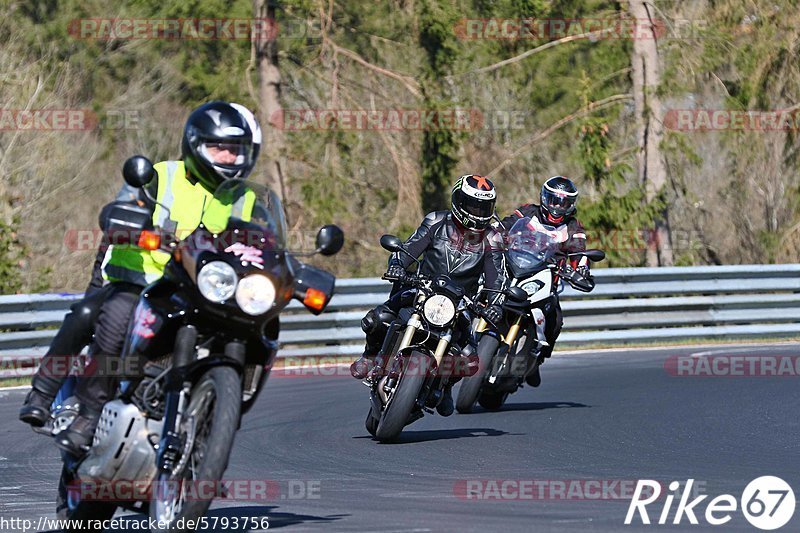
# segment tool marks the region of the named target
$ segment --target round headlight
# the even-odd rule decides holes
[[[258,274],[254,274],[243,278],[239,283],[236,292],[236,301],[243,311],[251,315],[259,315],[264,313],[270,309],[274,303],[276,294],[276,290],[274,284],[268,277]]]
[[[436,326],[443,326],[452,320],[455,316],[456,311],[455,306],[451,299],[444,295],[434,295],[427,299],[423,307],[425,319],[430,323]]]
[[[197,283],[199,290],[204,297],[212,302],[219,303],[229,299],[234,295],[237,284],[237,276],[234,268],[225,262],[221,261],[213,261],[204,266],[198,274]]]

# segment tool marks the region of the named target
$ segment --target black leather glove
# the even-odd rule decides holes
[[[396,264],[390,264],[384,276],[386,278],[401,281],[405,279],[407,274],[406,270],[402,265]]]
[[[502,307],[498,305],[490,305],[482,310],[481,314],[483,318],[489,322],[493,326],[498,327],[502,319],[503,315]]]
[[[566,265],[563,270],[564,279],[569,282],[572,287],[582,292],[591,292],[595,286],[595,282],[589,271],[588,267],[584,266],[573,269],[570,265]]]

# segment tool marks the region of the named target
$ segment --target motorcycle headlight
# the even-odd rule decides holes
[[[223,261],[213,261],[204,266],[200,271],[197,278],[197,285],[202,295],[207,299],[213,302],[218,303],[225,301],[232,297],[235,292],[237,284],[237,276],[233,267]]]
[[[434,295],[426,300],[423,310],[425,319],[430,323],[436,326],[443,326],[451,321],[455,316],[456,312],[454,303],[451,299],[444,295]]]
[[[236,301],[242,310],[248,314],[253,315],[259,315],[264,313],[270,309],[275,302],[276,290],[274,284],[268,277],[258,274],[253,274],[243,278],[239,283],[235,293]]]

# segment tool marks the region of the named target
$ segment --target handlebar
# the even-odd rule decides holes
[[[399,282],[409,286],[423,291],[429,295],[433,293],[431,286],[433,280],[418,274],[408,274],[401,278],[389,276],[385,272],[381,277],[381,279],[394,282]],[[461,296],[465,308],[481,316],[482,307],[478,306],[476,300],[465,294]],[[495,292],[504,292],[492,289],[483,289]]]
[[[390,276],[385,273],[381,276],[381,279],[393,282],[398,282],[406,284],[418,289],[427,289],[429,284],[431,283],[431,280],[414,274],[407,274],[402,277]]]

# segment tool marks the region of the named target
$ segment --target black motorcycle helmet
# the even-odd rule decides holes
[[[540,206],[543,213],[550,222],[560,222],[566,216],[572,215],[576,210],[576,204],[578,196],[578,190],[571,180],[562,176],[555,176],[548,179],[542,186],[540,199],[541,201]]]
[[[231,106],[235,108],[244,117],[251,129],[253,142],[253,156],[252,156],[254,164],[257,160],[262,142],[262,134],[260,126],[253,112],[241,104],[235,103],[231,103]]]
[[[496,200],[496,190],[492,182],[486,177],[475,175],[463,175],[456,181],[452,190],[451,205],[451,212],[455,219],[464,227],[471,230],[483,230],[487,228],[494,213]]]
[[[197,180],[208,190],[213,191],[225,180],[236,178],[246,178],[252,170],[255,163],[253,132],[246,117],[230,104],[222,101],[212,101],[197,108],[190,115],[185,126],[182,143],[182,158],[190,175]],[[235,154],[235,161],[222,163],[214,159],[213,155],[216,150],[225,150]]]

